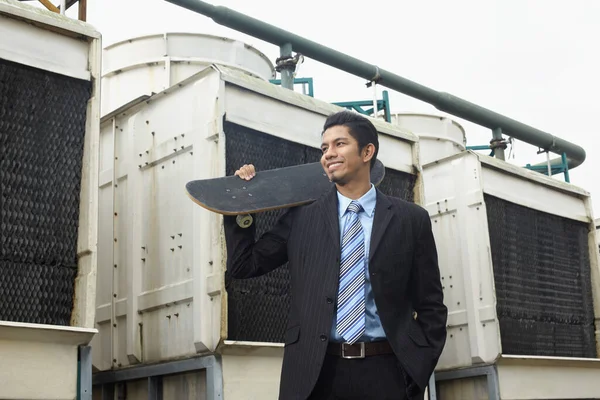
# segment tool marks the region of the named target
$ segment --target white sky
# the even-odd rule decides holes
[[[580,145],[587,151],[587,158],[583,165],[571,171],[571,182],[593,193],[596,218],[600,216],[599,148],[600,85],[600,0],[486,0],[425,1],[383,0],[376,2],[356,2],[329,0],[294,2],[267,0],[211,0],[210,4],[223,5],[376,65],[436,90],[445,91]],[[210,19],[161,0],[88,0],[88,21],[102,33],[104,45],[143,34],[169,32],[193,32],[215,34],[242,40],[264,52],[273,62],[279,54],[278,47],[216,24]],[[331,102],[372,98],[372,90],[365,87],[364,80],[306,58],[297,76],[314,78],[315,97]],[[424,112],[444,115],[432,106],[388,89],[392,112]],[[536,155],[537,148],[518,141],[510,161],[520,165],[545,161],[545,155]],[[487,144],[492,136],[489,130],[456,118],[466,130],[468,145]]]

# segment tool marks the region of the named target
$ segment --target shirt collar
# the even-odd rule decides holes
[[[375,208],[376,200],[376,191],[374,186],[371,182],[371,186],[370,190],[357,200],[360,204],[366,214],[370,217],[372,217]],[[343,216],[352,200],[337,191],[338,201],[338,207],[339,217]]]

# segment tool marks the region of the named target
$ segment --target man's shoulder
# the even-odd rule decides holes
[[[416,217],[425,217],[425,216],[429,217],[427,210],[421,206],[415,203],[398,197],[390,196],[383,194],[393,205],[396,209],[402,212],[411,214]]]

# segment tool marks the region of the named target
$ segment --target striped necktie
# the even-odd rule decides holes
[[[352,201],[348,207],[349,215],[344,231],[341,248],[340,277],[338,295],[337,318],[337,332],[349,343],[354,343],[361,337],[365,330],[365,247],[363,230],[357,214],[363,209],[359,203]]]

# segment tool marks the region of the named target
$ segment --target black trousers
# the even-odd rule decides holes
[[[396,356],[392,354],[372,356],[361,359],[347,359],[327,354],[318,380],[309,400],[406,400],[406,389],[402,370]]]

